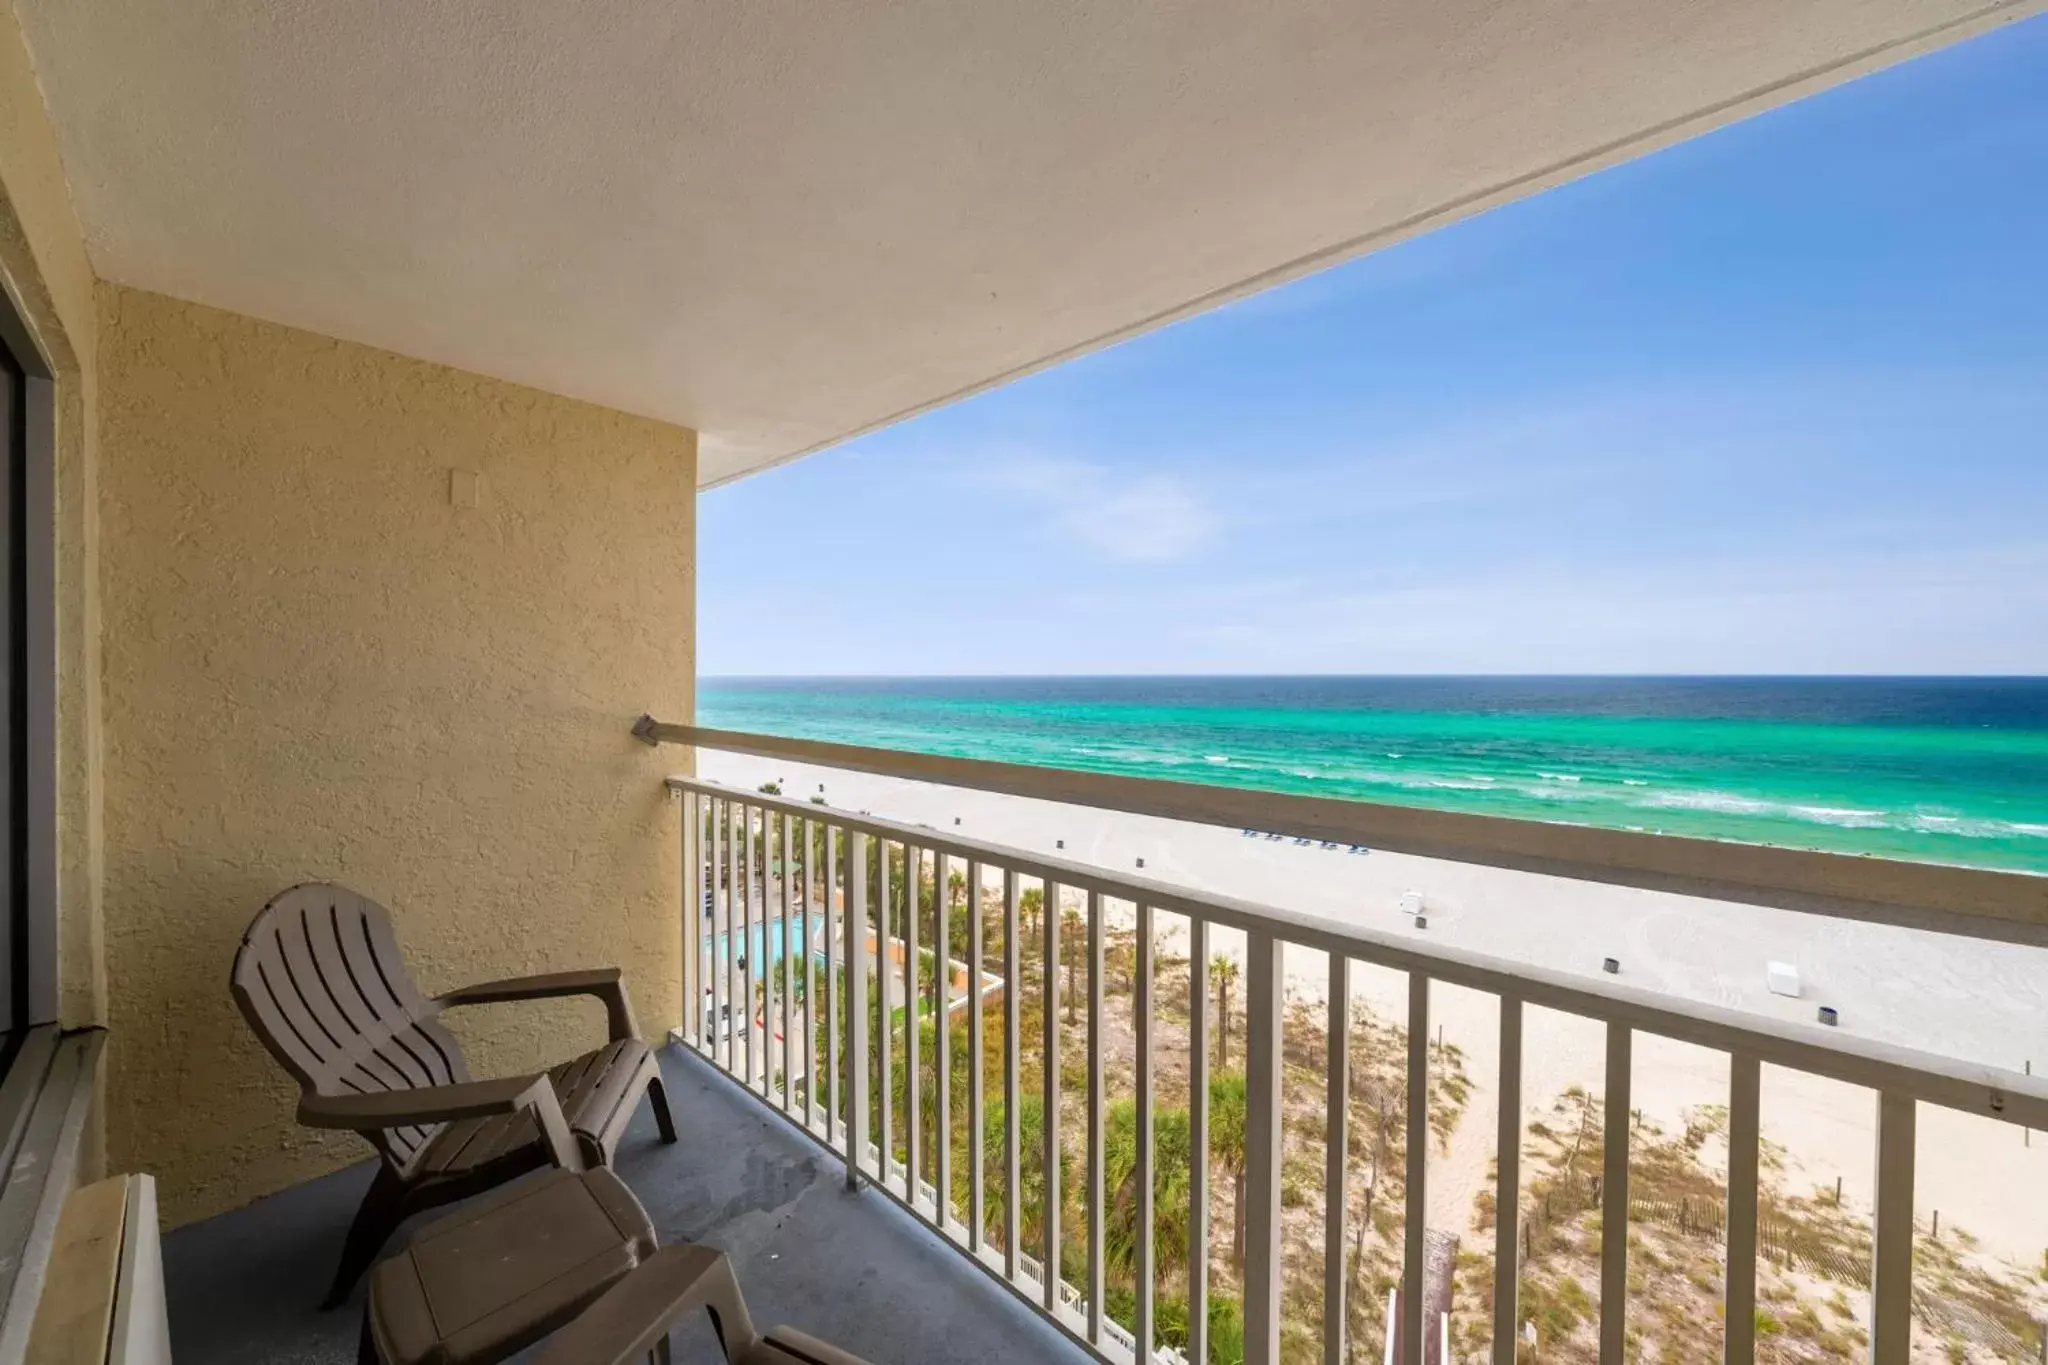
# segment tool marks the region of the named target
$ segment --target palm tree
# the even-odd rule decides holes
[[[1185,1266],[1188,1247],[1188,1214],[1191,1154],[1189,1113],[1184,1107],[1165,1107],[1154,1112],[1153,1164],[1155,1279],[1170,1282]],[[1108,1206],[1105,1222],[1104,1255],[1106,1271],[1135,1288],[1137,1239],[1137,1116],[1135,1099],[1115,1100],[1106,1117],[1104,1152],[1104,1185]]]
[[[1227,955],[1219,953],[1212,957],[1209,970],[1217,991],[1219,1020],[1218,1033],[1218,1049],[1216,1065],[1219,1074],[1227,1068],[1233,988],[1239,976],[1239,968],[1235,960]]]
[[[1044,896],[1042,888],[1025,888],[1020,897],[1019,904],[1022,933],[1021,944],[1027,944],[1036,941],[1038,919],[1043,910]]]
[[[1233,1263],[1241,1279],[1244,1270],[1248,1092],[1246,1078],[1240,1071],[1215,1075],[1210,1082],[1209,1138],[1212,1157],[1232,1170],[1234,1183],[1232,1250]]]
[[[1019,1244],[1029,1255],[1039,1255],[1043,1238],[1044,1167],[1042,1157],[1046,1135],[1042,1097],[1026,1091],[1018,1096],[1019,1160]],[[988,1236],[998,1245],[1004,1244],[1008,1235],[1003,1223],[1007,1195],[1001,1193],[1005,1176],[1005,1107],[1003,1099],[993,1097],[984,1109],[984,1175],[988,1215],[993,1225]],[[1059,1154],[1059,1182],[1064,1197],[1074,1190],[1071,1154],[1063,1147]]]

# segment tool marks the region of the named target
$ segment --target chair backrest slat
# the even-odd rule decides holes
[[[333,932],[351,982],[367,1009],[389,1026],[371,1034],[377,1055],[404,1074],[419,1077],[408,1084],[414,1086],[456,1083],[470,1078],[457,1042],[436,1020],[433,1006],[417,989],[402,958],[388,912],[373,902],[352,895],[362,913],[352,917],[339,908],[333,913]]]
[[[437,1086],[471,1079],[458,1043],[437,1019],[435,1006],[417,989],[400,953],[387,910],[342,886],[309,883],[286,890],[265,906],[246,931],[233,968],[232,990],[239,1007],[269,1051],[308,1090],[318,1094],[369,1093]],[[385,1131],[379,1144],[389,1159],[404,1166],[437,1130],[417,1126]]]

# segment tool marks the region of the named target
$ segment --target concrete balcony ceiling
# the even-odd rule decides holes
[[[16,0],[96,269],[106,278],[684,424],[703,433],[702,483],[719,483],[1242,293],[1549,185],[2041,8],[2041,0],[1398,0],[1138,3],[809,3],[804,0],[332,3],[303,0]]]

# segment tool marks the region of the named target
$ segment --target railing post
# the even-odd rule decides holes
[[[1760,1062],[1754,1055],[1732,1053],[1728,1136],[1729,1160],[1725,1284],[1724,1365],[1753,1365],[1755,1357],[1756,1258],[1760,1141]]]
[[[1016,871],[1005,868],[1003,875],[1003,898],[1005,921],[1003,949],[1004,979],[1004,1257],[1005,1277],[1014,1285],[1018,1280],[1021,1249],[1020,1152],[1021,1041],[1020,912],[1019,880]]]
[[[1057,1316],[1059,1309],[1060,1260],[1062,1247],[1060,1157],[1059,971],[1059,888],[1055,882],[1044,880],[1042,910],[1042,1070],[1043,1108],[1041,1276],[1045,1308]]]
[[[906,1200],[915,1210],[923,1174],[924,1157],[923,1147],[921,1027],[919,1017],[923,1000],[919,976],[922,850],[905,843],[903,952],[904,1008],[906,1043],[906,1087],[904,1123],[906,1146],[904,1171]]]
[[[858,1188],[868,1129],[867,1085],[869,1061],[865,924],[867,917],[867,838],[861,831],[849,830],[846,835],[848,881],[847,904],[844,916],[847,987],[846,1013],[848,1041],[846,1180],[849,1190]]]
[[[1247,1014],[1246,1181],[1244,1299],[1243,1309],[1245,1365],[1278,1365],[1280,1329],[1280,1192],[1282,1125],[1282,1033],[1284,1017],[1284,946],[1266,931],[1248,931],[1246,986]]]
[[[850,1017],[845,982],[839,971],[842,962],[839,916],[834,900],[840,877],[834,827],[825,821],[818,832],[823,874],[824,940],[826,945],[824,1014],[826,1021],[826,1125],[828,1145],[846,1125],[841,1111],[840,1038],[842,1016]]]
[[[934,876],[934,965],[933,980],[935,1015],[935,1114],[931,1157],[935,1195],[935,1222],[942,1231],[946,1228],[950,1200],[951,1164],[950,1135],[952,1118],[950,1098],[951,1072],[950,1049],[950,897],[947,854],[935,848],[933,852]]]
[[[756,850],[754,807],[744,803],[740,809],[743,826],[741,923],[735,953],[743,964],[742,977],[743,996],[739,1013],[744,1033],[745,1083],[751,1088],[755,1083],[756,1048],[753,1015],[756,976],[760,968],[753,946],[753,933],[756,916],[754,877]],[[760,1092],[766,1094],[765,1057]]]
[[[817,1014],[819,998],[816,974],[816,956],[812,944],[815,921],[813,907],[818,872],[824,857],[815,850],[814,827],[810,817],[800,819],[804,869],[801,906],[801,939],[803,959],[804,1003],[803,1011],[805,1036],[802,1055],[805,1072],[804,1097],[804,1119],[807,1126],[814,1121],[818,1102]],[[826,863],[827,895],[829,899],[830,863]]]
[[[701,942],[704,869],[702,863],[701,832],[698,827],[701,799],[695,791],[683,791],[680,802],[682,819],[681,855],[684,865],[684,901],[681,918],[683,983],[682,996],[684,1016],[681,1022],[685,1039],[694,1047],[701,1047],[703,1022],[701,995]]]
[[[795,874],[795,866],[792,850],[793,818],[784,811],[780,816],[781,871],[779,900],[781,908],[779,940],[781,967],[780,1017],[782,1037],[782,1099],[785,1112],[794,1107],[794,1093],[792,1000],[794,980],[791,943],[793,910],[792,891]]]
[[[1915,1177],[1917,1102],[1908,1094],[1888,1090],[1878,1092],[1870,1332],[1870,1365],[1908,1365],[1912,1312],[1913,1208]]]
[[[1099,894],[1091,890],[1086,897],[1087,920],[1085,946],[1087,977],[1087,1105],[1086,1126],[1087,1170],[1085,1193],[1087,1228],[1087,1337],[1092,1343],[1101,1343],[1105,1293],[1104,1242],[1105,1127],[1104,948],[1103,903]]]
[[[1625,1024],[1610,1020],[1607,1026],[1603,1170],[1601,1197],[1602,1243],[1600,1319],[1600,1365],[1625,1365],[1627,1306],[1627,1237],[1629,1213],[1629,1154],[1632,1102],[1632,1030]]]
[[[1495,1276],[1491,1358],[1493,1365],[1516,1365],[1519,1325],[1520,1192],[1519,1187],[1522,1126],[1522,1077],[1523,1005],[1519,998],[1505,995],[1499,998],[1499,1033],[1496,1188]]]
[[[1208,984],[1209,940],[1207,921],[1195,916],[1189,920],[1190,985],[1189,1020],[1190,1223],[1188,1257],[1188,1321],[1190,1365],[1208,1365],[1208,1329],[1207,1318],[1210,1198],[1209,1193],[1209,1067]]]
[[[878,1007],[876,1043],[879,1081],[877,1100],[877,1179],[886,1191],[894,1158],[894,1098],[893,1093],[894,1053],[892,1018],[888,1000],[891,978],[890,944],[892,923],[891,882],[887,840],[876,837],[876,880],[872,889],[875,948],[873,962]]]
[[[971,859],[967,865],[967,911],[969,918],[968,1031],[969,1065],[968,1085],[969,1249],[979,1252],[984,1245],[986,1212],[985,1171],[986,1159],[984,1073],[985,1026],[982,975],[986,944],[981,901],[982,865]]]
[[[1136,1296],[1133,1327],[1138,1365],[1151,1365],[1154,1339],[1154,1147],[1152,991],[1154,970],[1153,907],[1140,902],[1136,908],[1136,933],[1133,1008],[1136,1035],[1137,1205]]]
[[[1348,1154],[1350,959],[1346,954],[1330,952],[1327,1015],[1326,1146],[1324,1251],[1325,1263],[1323,1354],[1325,1365],[1347,1365],[1348,1312],[1346,1298],[1349,1279],[1345,1266]]]
[[[1423,1365],[1425,1341],[1424,1301],[1424,1275],[1426,1267],[1426,1190],[1430,1098],[1429,1029],[1430,979],[1420,971],[1409,971],[1405,1164],[1404,1252],[1400,1312],[1401,1365]]]
[[[736,1005],[739,955],[736,945],[738,930],[739,859],[736,845],[732,801],[728,799],[721,803],[722,835],[722,860],[718,873],[721,884],[720,913],[715,923],[720,927],[719,941],[722,945],[724,988],[723,998],[716,1003],[713,1014],[714,1028],[723,1038],[726,1071],[738,1075],[738,1021]]]

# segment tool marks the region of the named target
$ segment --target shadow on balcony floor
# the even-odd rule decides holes
[[[681,1138],[675,1147],[661,1147],[644,1106],[621,1145],[616,1168],[647,1208],[664,1243],[691,1241],[715,1245],[730,1254],[757,1322],[792,1324],[884,1365],[957,1359],[992,1365],[1088,1360],[1081,1351],[883,1196],[871,1190],[848,1194],[839,1162],[771,1116],[701,1061],[672,1046],[661,1055]],[[327,1314],[316,1309],[348,1222],[373,1170],[367,1164],[273,1195],[241,1210],[179,1229],[165,1240],[166,1278],[175,1358],[199,1365],[352,1365],[361,1321],[361,1290],[348,1308]],[[711,1334],[701,1322],[676,1335],[679,1363],[717,1360]]]

